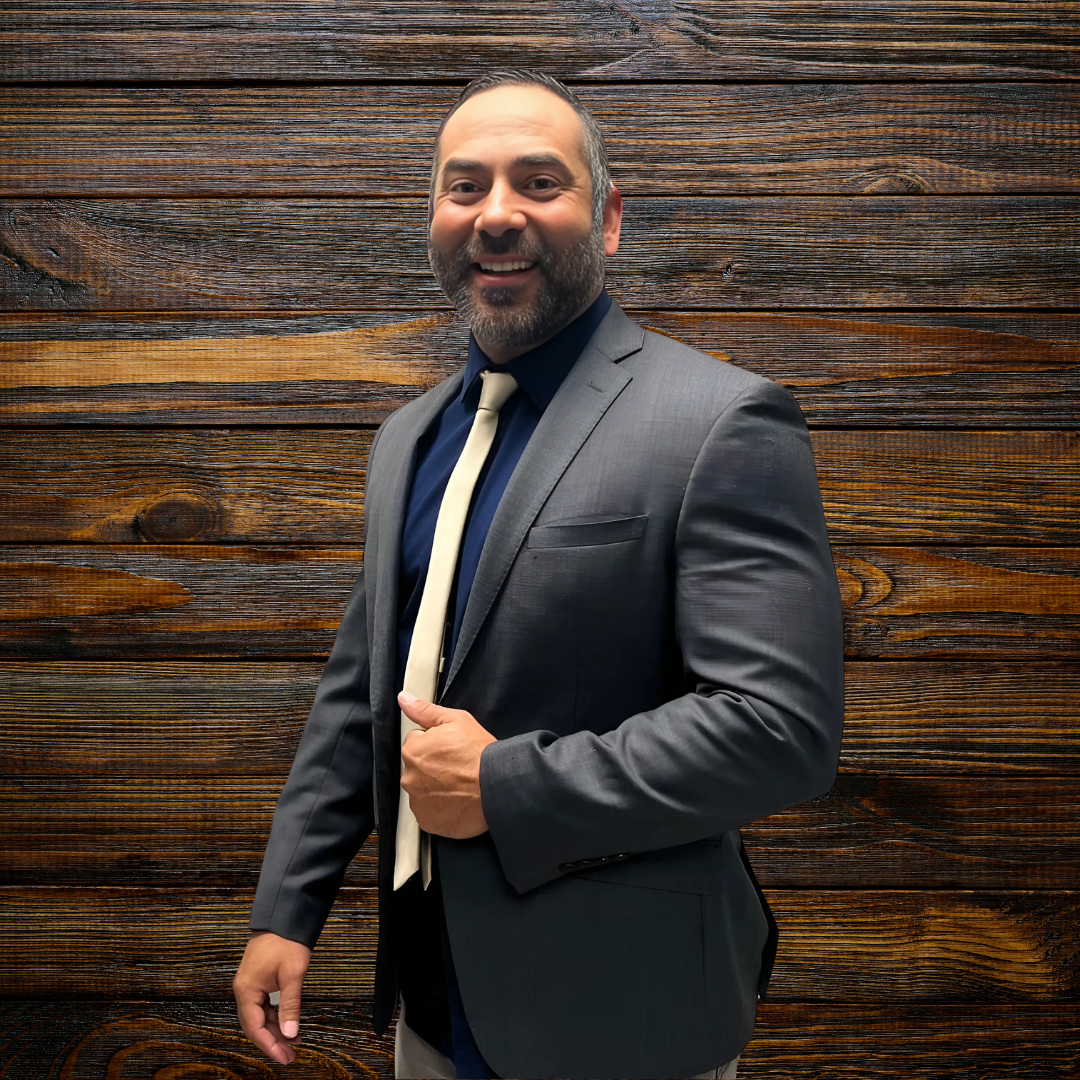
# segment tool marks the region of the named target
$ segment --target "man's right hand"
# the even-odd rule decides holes
[[[270,1058],[282,1064],[291,1064],[295,1059],[294,1047],[300,1043],[299,1030],[301,988],[310,960],[311,950],[303,944],[266,931],[255,931],[249,940],[232,984],[240,1023],[247,1038]],[[269,993],[280,990],[280,999],[276,1009],[269,1002]]]

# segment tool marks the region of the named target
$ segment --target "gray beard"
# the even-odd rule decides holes
[[[501,349],[526,351],[548,339],[573,320],[587,300],[603,286],[606,260],[600,226],[593,228],[588,236],[560,254],[538,241],[530,241],[518,231],[510,231],[497,238],[485,237],[479,244],[476,237],[448,257],[428,243],[429,263],[439,286],[463,317],[478,340]],[[516,253],[524,261],[535,261],[541,278],[537,296],[530,306],[521,310],[512,310],[519,287],[486,286],[481,288],[482,303],[474,303],[469,286],[472,264],[483,256]]]

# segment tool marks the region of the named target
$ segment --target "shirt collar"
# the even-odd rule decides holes
[[[459,401],[471,393],[478,382],[480,370],[489,369],[509,372],[541,412],[545,410],[611,306],[611,298],[603,288],[595,301],[580,315],[547,341],[499,366],[489,359],[470,334],[468,356]]]

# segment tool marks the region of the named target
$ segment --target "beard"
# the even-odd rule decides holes
[[[494,238],[483,233],[451,253],[443,252],[428,242],[429,264],[440,287],[466,321],[477,340],[505,350],[527,350],[556,334],[577,315],[586,301],[603,286],[606,260],[602,226],[594,226],[586,237],[560,252],[515,230]],[[515,306],[521,286],[480,286],[478,301],[471,290],[472,265],[486,255],[516,254],[520,260],[535,262],[540,279],[535,299],[523,309]]]

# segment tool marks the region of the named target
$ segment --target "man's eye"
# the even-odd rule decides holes
[[[530,183],[542,190],[549,189],[556,186],[555,181],[550,178],[540,178],[536,178]]]
[[[478,186],[471,182],[465,181],[454,184],[451,190],[458,193],[469,194],[473,193],[479,189]]]

